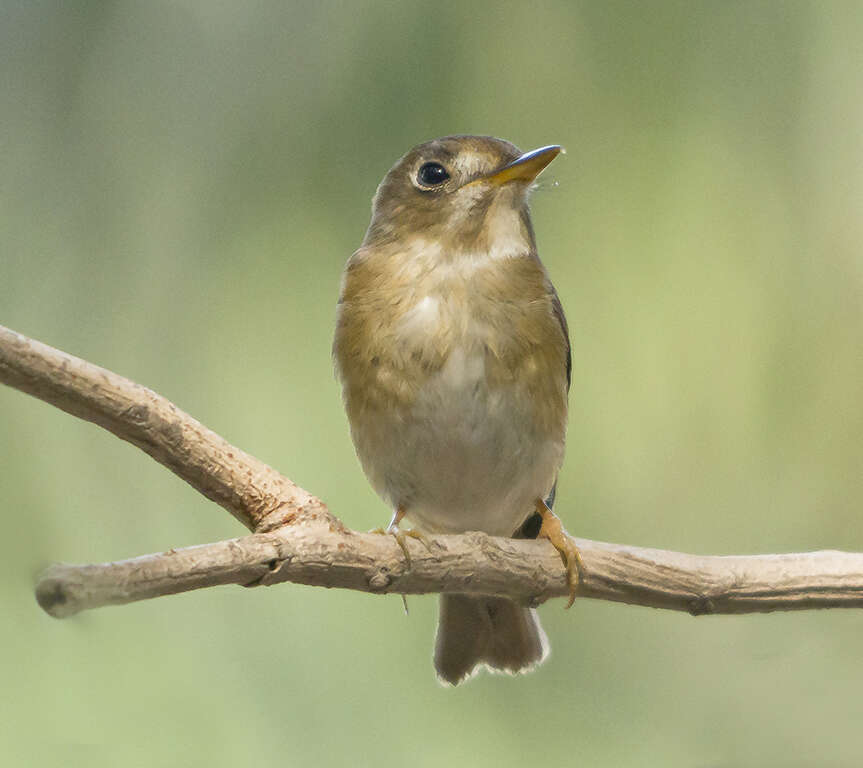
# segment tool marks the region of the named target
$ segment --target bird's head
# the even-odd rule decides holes
[[[535,249],[527,205],[527,194],[536,177],[562,150],[554,144],[524,154],[511,143],[493,137],[477,136],[449,136],[418,145],[401,158],[386,175],[379,186],[373,202],[372,220],[363,245],[371,246],[410,241],[415,238],[436,242],[444,252]]]

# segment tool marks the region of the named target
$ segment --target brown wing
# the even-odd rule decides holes
[[[568,326],[562,305],[556,292],[552,286],[552,306],[554,314],[558,321],[563,332],[567,347],[566,362],[566,368],[567,390],[569,390],[571,382],[571,370],[572,366],[570,336],[569,338]]]
[[[563,308],[555,289],[551,286],[553,312],[559,323],[565,339],[567,348],[566,361],[566,368],[567,390],[569,390],[571,382],[571,347],[568,326]],[[539,514],[533,512],[522,524],[513,535],[514,538],[534,539],[538,536],[542,520]],[[556,495],[556,481],[545,503],[549,509],[553,508]]]

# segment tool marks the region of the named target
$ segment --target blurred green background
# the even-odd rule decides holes
[[[0,322],[158,390],[218,432],[322,497],[352,527],[366,530],[388,520],[355,460],[329,358],[334,309],[342,264],[362,238],[375,185],[397,157],[417,142],[452,132],[491,133],[528,148],[555,142],[569,150],[547,173],[533,203],[539,246],[570,318],[575,360],[568,455],[559,490],[559,514],[583,537],[706,554],[863,548],[863,99],[863,5],[856,2],[225,3],[199,2],[1,3],[0,20]],[[47,562],[114,559],[243,534],[235,521],[133,447],[17,392],[0,387],[0,600],[0,765],[177,766],[857,766],[863,749],[863,613],[848,611],[706,618],[584,600],[565,613],[559,600],[541,610],[554,651],[542,670],[520,679],[484,676],[454,691],[436,685],[430,661],[437,600],[417,597],[406,619],[399,599],[285,585],[271,589],[219,588],[53,621],[32,600],[32,578]]]

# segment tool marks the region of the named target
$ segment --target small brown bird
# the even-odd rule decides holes
[[[383,179],[374,198],[371,222],[363,242],[346,264],[339,303],[333,354],[357,453],[371,484],[395,512],[389,527],[407,553],[404,534],[478,532],[507,536],[533,534],[548,537],[563,555],[574,596],[579,553],[550,510],[564,453],[571,360],[567,326],[560,301],[538,256],[528,206],[528,194],[537,175],[560,153],[560,146],[549,146],[524,154],[508,141],[483,136],[451,136],[421,144],[402,157]],[[504,598],[443,594],[434,660],[439,679],[455,685],[481,665],[513,673],[529,670],[545,659],[549,646],[534,611]],[[403,532],[398,526],[406,516],[414,530]]]

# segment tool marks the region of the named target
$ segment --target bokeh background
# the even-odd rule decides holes
[[[560,482],[559,513],[579,536],[707,554],[863,548],[863,5],[856,2],[187,2],[5,3],[0,9],[0,322],[152,387],[234,442],[322,497],[352,527],[366,530],[388,520],[354,458],[329,356],[340,269],[363,235],[375,185],[397,157],[417,142],[455,132],[492,133],[528,148],[555,142],[569,150],[548,172],[533,204],[540,249],[570,318],[575,360],[567,463]],[[565,613],[559,600],[541,610],[554,650],[542,670],[521,679],[484,676],[457,690],[439,688],[430,666],[436,599],[414,598],[407,618],[398,599],[285,585],[271,589],[219,588],[53,621],[32,600],[33,576],[52,559],[79,562],[114,559],[243,534],[233,519],[131,446],[17,392],[0,387],[0,681],[0,764],[7,766],[526,766],[857,766],[863,753],[863,613],[851,611],[704,618],[584,600]]]

